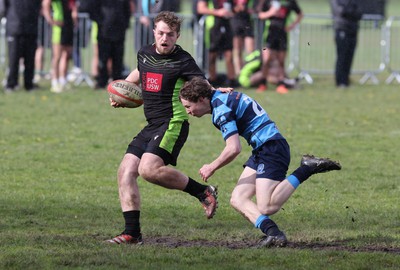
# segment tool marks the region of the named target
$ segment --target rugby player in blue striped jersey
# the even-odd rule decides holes
[[[224,93],[212,88],[205,79],[198,77],[186,82],[180,91],[180,99],[188,114],[197,117],[201,117],[207,114],[212,114],[212,122],[221,132],[226,144],[223,150],[216,159],[200,168],[199,173],[204,181],[208,180],[217,170],[228,164],[236,158],[242,149],[239,136],[243,137],[252,148],[252,153],[244,165],[244,169],[232,193],[230,202],[233,207],[264,233],[264,235],[258,244],[259,247],[267,247],[274,246],[281,247],[287,245],[287,238],[270,216],[278,212],[300,184],[314,174],[342,169],[338,162],[325,158],[319,158],[312,155],[304,155],[299,166],[293,173],[286,177],[287,172],[290,161],[290,149],[286,140],[266,112],[255,100],[241,92]],[[256,196],[256,203],[251,199]]]

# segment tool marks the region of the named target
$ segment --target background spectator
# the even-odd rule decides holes
[[[74,1],[64,0],[43,0],[43,15],[48,23],[52,26],[52,74],[51,91],[55,93],[60,93],[65,89],[67,82],[66,78],[68,69],[68,64],[72,54],[74,31],[74,27],[77,23],[77,9]]]
[[[259,19],[264,20],[269,20],[268,35],[266,39],[266,47],[263,51],[263,58],[262,62],[263,66],[263,72],[266,82],[269,74],[269,69],[273,59],[275,58],[278,60],[277,85],[276,91],[279,93],[284,94],[288,92],[287,87],[284,82],[285,74],[285,61],[287,53],[287,33],[291,31],[303,18],[303,14],[296,0],[280,1],[273,1],[265,0],[260,2],[262,10],[258,15]],[[287,20],[290,15],[291,11],[294,11],[297,15],[294,21],[287,25]],[[259,92],[267,89],[261,87],[258,90]]]
[[[18,85],[20,59],[23,58],[24,70],[24,87],[28,92],[34,88],[33,82],[35,66],[35,54],[37,46],[38,25],[38,21],[41,5],[41,0],[32,0],[28,1],[22,0],[0,0],[0,17],[6,17],[7,21],[6,26],[6,32],[8,48],[8,66],[9,70],[6,87],[6,92],[11,92],[15,90]]]
[[[243,0],[235,0],[233,9],[234,13],[234,16],[232,20],[233,38],[233,59],[235,67],[235,72],[237,76],[240,72],[240,71],[244,64],[243,57],[243,52],[245,51],[247,55],[254,51],[255,47],[254,31],[253,22],[251,16],[254,12],[253,5],[253,1]]]
[[[245,88],[257,87],[265,82],[265,78],[262,71],[262,58],[260,50],[255,50],[245,57],[245,65],[241,68],[238,80],[241,86]],[[289,89],[294,89],[298,87],[298,79],[294,79],[284,78],[285,85]]]
[[[346,88],[351,84],[349,78],[354,55],[357,43],[357,37],[359,26],[359,21],[362,17],[361,8],[360,9],[361,3],[357,0],[330,0],[334,23],[336,50],[337,56],[335,70],[335,82],[337,87]]]
[[[97,19],[98,29],[98,47],[99,59],[97,83],[95,87],[98,89],[104,88],[108,85],[109,75],[107,65],[110,58],[112,59],[112,69],[111,74],[112,80],[122,79],[124,49],[126,30],[128,29],[131,15],[134,10],[134,6],[132,0],[99,0],[97,4],[98,11],[95,13],[99,14]]]
[[[90,41],[92,46],[91,65],[91,70],[90,72],[93,79],[97,80],[98,74],[99,57],[97,35],[98,37],[98,27],[97,22],[100,18],[100,12],[98,8],[96,0],[78,0],[79,4],[78,11],[84,13],[88,13],[91,21],[91,26]]]
[[[265,81],[264,76],[261,69],[262,65],[262,58],[260,50],[254,50],[254,51],[245,57],[245,62],[243,66],[240,71],[238,80],[241,86],[245,88],[256,87],[257,87]]]
[[[43,15],[42,8],[39,18],[38,27],[39,27],[38,31],[37,46],[35,56],[35,67],[34,84],[38,84],[42,79],[50,79],[50,75],[47,70],[44,70],[45,62],[45,51],[47,48],[51,48],[51,27],[46,21]]]
[[[208,78],[211,84],[215,86],[227,86],[234,87],[238,86],[237,80],[235,78],[235,72],[233,62],[233,34],[230,23],[230,20],[233,16],[232,8],[234,2],[226,0],[225,1],[211,0],[198,0],[197,8],[198,14],[204,15],[208,15],[206,22],[206,27],[210,31],[206,37],[209,41],[208,51],[209,55],[208,60]],[[226,82],[222,82],[218,79],[217,72],[217,57],[222,54],[226,64],[227,80]]]

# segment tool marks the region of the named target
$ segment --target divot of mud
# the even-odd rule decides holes
[[[164,236],[162,237],[145,237],[144,241],[144,245],[150,245],[167,247],[171,248],[188,247],[212,247],[234,249],[241,249],[254,248],[257,242],[257,239],[253,240],[236,241],[220,241],[198,240],[182,240],[177,238]],[[382,252],[394,254],[400,254],[400,247],[390,247],[375,245],[371,245],[360,247],[347,246],[346,241],[338,241],[336,242],[331,242],[327,243],[319,242],[289,242],[286,248],[293,249],[329,250],[336,251],[359,252]]]

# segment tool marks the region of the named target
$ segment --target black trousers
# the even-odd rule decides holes
[[[353,59],[357,43],[357,32],[351,31],[351,32],[344,30],[335,30],[335,38],[337,53],[336,65],[335,70],[335,74],[336,86],[349,86],[350,82],[349,78],[350,76]]]
[[[124,48],[124,40],[116,41],[99,37],[98,39],[99,61],[98,72],[97,85],[101,87],[107,86],[109,76],[107,63],[110,58],[112,61],[112,67],[111,76],[113,80],[122,79],[123,64]]]
[[[24,86],[27,91],[33,89],[33,81],[35,65],[35,54],[37,46],[37,35],[16,35],[14,36],[7,36],[8,48],[8,63],[9,71],[6,88],[15,88],[18,84],[20,59],[23,58],[24,70]]]

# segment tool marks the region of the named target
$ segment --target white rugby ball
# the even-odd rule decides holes
[[[133,108],[137,108],[143,104],[142,90],[139,86],[134,83],[124,80],[115,80],[108,84],[107,90],[111,99],[123,107]]]

